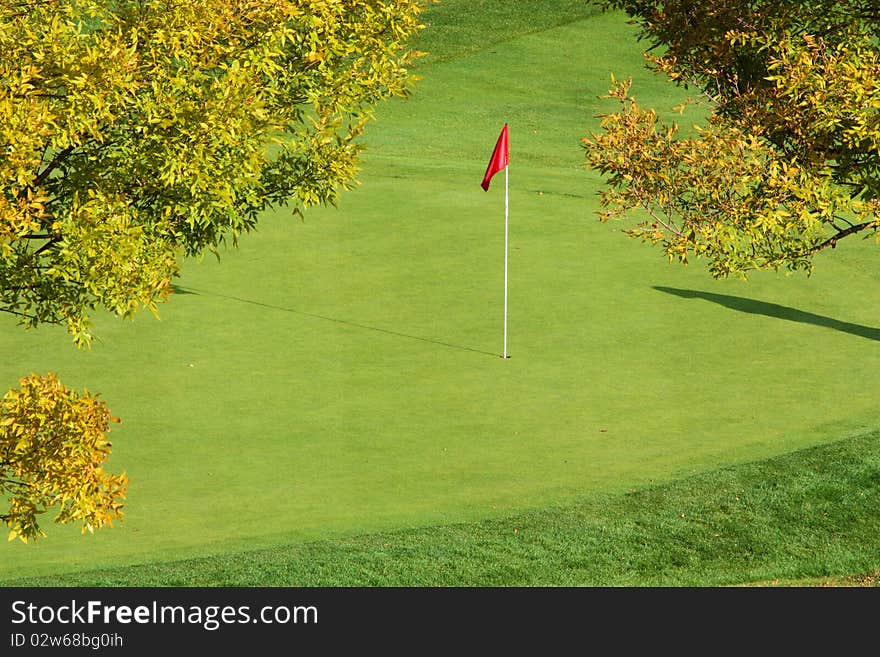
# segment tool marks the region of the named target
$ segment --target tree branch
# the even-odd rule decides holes
[[[835,248],[838,241],[848,236],[870,228],[877,228],[877,221],[870,221],[854,225],[846,229],[841,231],[824,241],[799,255],[798,257],[803,257],[810,256],[828,247]]]
[[[34,181],[34,186],[38,186],[43,183],[51,172],[73,152],[74,148],[73,146],[68,146],[57,153],[53,158],[37,176]]]
[[[0,485],[20,487],[21,488],[33,487],[33,484],[3,477],[0,477]],[[0,465],[5,465],[5,463],[0,463]]]
[[[61,240],[61,236],[57,235],[54,235],[49,238],[49,240],[34,252],[33,256],[38,256],[50,248]]]
[[[36,319],[36,316],[24,313],[7,308],[0,307],[0,312],[4,312],[15,315],[23,317],[29,319]]]

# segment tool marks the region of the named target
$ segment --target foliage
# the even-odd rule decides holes
[[[83,532],[92,531],[120,518],[127,484],[127,476],[106,473],[102,467],[111,450],[111,444],[107,438],[111,422],[116,422],[103,402],[87,391],[82,395],[68,389],[52,374],[42,376],[32,375],[21,379],[19,388],[8,391],[0,402],[0,493],[10,499],[9,511],[0,517],[10,529],[9,540],[18,538],[25,542],[45,534],[39,526],[37,516],[56,506],[60,509],[55,521],[59,523],[81,522]]]
[[[62,322],[81,345],[90,342],[89,312],[100,306],[126,317],[142,307],[153,309],[170,294],[180,255],[195,255],[253,228],[261,210],[291,203],[297,213],[302,206],[333,202],[339,187],[354,183],[361,133],[377,100],[410,92],[412,53],[405,41],[420,28],[418,0],[206,0],[176,4],[157,0],[50,0],[0,3],[0,206],[0,310],[18,315],[26,326]]]
[[[154,311],[170,295],[181,257],[210,251],[254,228],[263,209],[291,204],[294,215],[309,205],[334,202],[338,189],[354,184],[362,132],[376,103],[387,96],[409,94],[412,77],[409,68],[418,54],[407,49],[407,40],[420,29],[421,0],[205,0],[175,3],[157,0],[0,0],[0,311],[16,315],[27,328],[46,323],[64,325],[80,347],[91,343],[90,314],[100,307],[127,318],[142,307]],[[111,445],[102,438],[109,416],[105,407],[88,394],[79,398],[50,377],[24,379],[22,391],[10,391],[4,401],[0,492],[10,494],[11,506],[4,518],[14,536],[27,540],[41,534],[35,518],[49,506],[60,505],[59,523],[79,519],[89,531],[119,517],[126,478],[103,474],[99,467]]]
[[[607,178],[608,189],[601,192],[602,220],[642,212],[629,234],[661,246],[669,257],[687,263],[690,255],[707,257],[713,276],[744,275],[751,269],[812,270],[814,254],[855,233],[876,234],[880,205],[880,52],[876,41],[880,26],[880,12],[867,0],[784,2],[728,0],[717,2],[611,0],[604,5],[626,11],[652,45],[646,56],[649,65],[683,87],[700,89],[699,101],[708,105],[706,126],[697,127],[695,136],[681,138],[677,125],[662,122],[655,111],[642,109],[629,94],[629,82],[613,82],[609,96],[621,103],[618,112],[602,115],[602,131],[583,140],[589,166]]]

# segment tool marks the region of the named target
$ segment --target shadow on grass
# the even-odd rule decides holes
[[[653,289],[684,298],[692,299],[696,298],[706,300],[740,312],[759,315],[828,328],[872,340],[880,341],[880,329],[872,327],[851,323],[777,304],[765,302],[753,299],[694,290],[689,290],[653,285]]]
[[[174,285],[173,290],[175,294],[187,294],[202,295],[223,298],[253,305],[323,320],[357,328],[438,345],[446,347],[500,358],[500,355],[477,349],[433,339],[416,336],[396,331],[371,326],[294,309],[260,302],[239,297]]]

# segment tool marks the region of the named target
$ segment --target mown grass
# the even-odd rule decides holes
[[[677,91],[645,71],[633,29],[619,14],[599,14],[589,2],[542,0],[498,3],[444,0],[424,15],[428,28],[417,47],[428,51],[413,98],[383,104],[367,135],[362,186],[341,196],[339,207],[309,211],[303,224],[275,212],[220,261],[189,261],[160,322],[147,316],[130,323],[98,317],[99,344],[90,352],[75,352],[62,332],[43,330],[25,334],[4,317],[0,377],[9,385],[26,372],[54,370],[67,385],[99,391],[122,422],[113,432],[112,470],[127,470],[131,480],[124,523],[91,536],[47,523],[48,538],[32,546],[4,545],[0,581],[217,585],[404,584],[725,584],[876,571],[876,496],[867,484],[876,468],[875,438],[862,438],[865,457],[835,441],[880,425],[872,390],[879,366],[880,286],[871,243],[841,244],[810,279],[756,275],[750,282],[712,281],[701,267],[678,268],[596,219],[598,179],[584,169],[578,140],[597,124],[610,74],[633,75],[641,102],[663,108],[677,104]],[[510,361],[501,358],[502,196],[479,188],[489,153],[503,122],[511,126]],[[772,458],[798,451],[790,471]],[[834,442],[827,453],[797,450]],[[811,453],[815,471],[798,469]]]
[[[426,26],[415,44],[418,50],[427,54],[427,63],[438,63],[468,56],[490,48],[496,44],[515,38],[560,26],[600,14],[601,10],[597,3],[581,0],[557,0],[553,2],[499,2],[491,0],[471,0],[465,3],[454,0],[441,0],[432,5],[429,0],[424,22]]]
[[[744,464],[617,496],[592,496],[575,505],[518,514],[507,518],[382,533],[164,563],[7,581],[7,585],[38,586],[693,586],[879,586],[880,563],[880,433],[876,432],[764,461]]]

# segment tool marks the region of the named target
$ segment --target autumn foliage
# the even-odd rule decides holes
[[[144,307],[153,310],[169,296],[181,257],[212,250],[254,228],[263,209],[288,205],[293,209],[334,201],[339,189],[355,183],[361,136],[376,103],[389,96],[409,94],[412,77],[409,68],[417,55],[406,42],[421,27],[418,17],[424,3],[416,0],[203,0],[191,2],[82,0],[34,2],[0,2],[0,232],[0,311],[16,314],[27,327],[49,322],[65,325],[79,344],[91,340],[89,313],[100,307],[125,317]]]
[[[44,534],[38,523],[39,516],[52,507],[57,508],[56,523],[81,523],[84,532],[105,526],[120,518],[128,479],[125,474],[116,475],[105,472],[103,466],[112,448],[107,436],[114,419],[104,402],[87,391],[81,395],[67,388],[52,374],[28,376],[22,379],[18,388],[8,391],[0,402],[0,492],[10,500],[8,512],[0,516],[10,529],[9,540],[18,538],[25,542]]]
[[[614,81],[608,97],[618,103],[616,110],[601,116],[601,130],[583,140],[588,166],[604,175],[606,186],[601,193],[601,219],[633,219],[626,233],[661,247],[671,259],[686,263],[695,256],[706,260],[713,276],[740,275],[758,269],[811,271],[816,254],[857,233],[874,236],[880,223],[880,98],[880,16],[875,3],[862,0],[785,2],[726,0],[702,4],[683,0],[614,0],[604,4],[627,12],[653,47],[646,54],[648,64],[675,83],[699,92],[690,99],[703,105],[705,119],[684,137],[676,124],[661,121],[654,109],[642,108],[631,93],[630,81]]]
[[[362,135],[379,100],[410,94],[415,53],[406,44],[419,29],[424,0],[205,0],[178,2],[153,0],[0,0],[0,313],[12,314],[27,328],[49,323],[64,326],[80,347],[92,342],[91,315],[100,310],[126,318],[143,308],[154,312],[169,296],[183,258],[213,251],[255,228],[263,210],[287,206],[294,216],[310,205],[334,203],[340,190],[356,184]],[[50,506],[59,507],[58,522],[78,521],[89,531],[119,518],[126,479],[100,469],[111,448],[105,436],[112,418],[104,404],[91,394],[76,395],[50,375],[27,377],[4,397],[0,413],[0,490],[11,502],[4,519],[14,536],[26,540],[42,535],[36,518]]]

